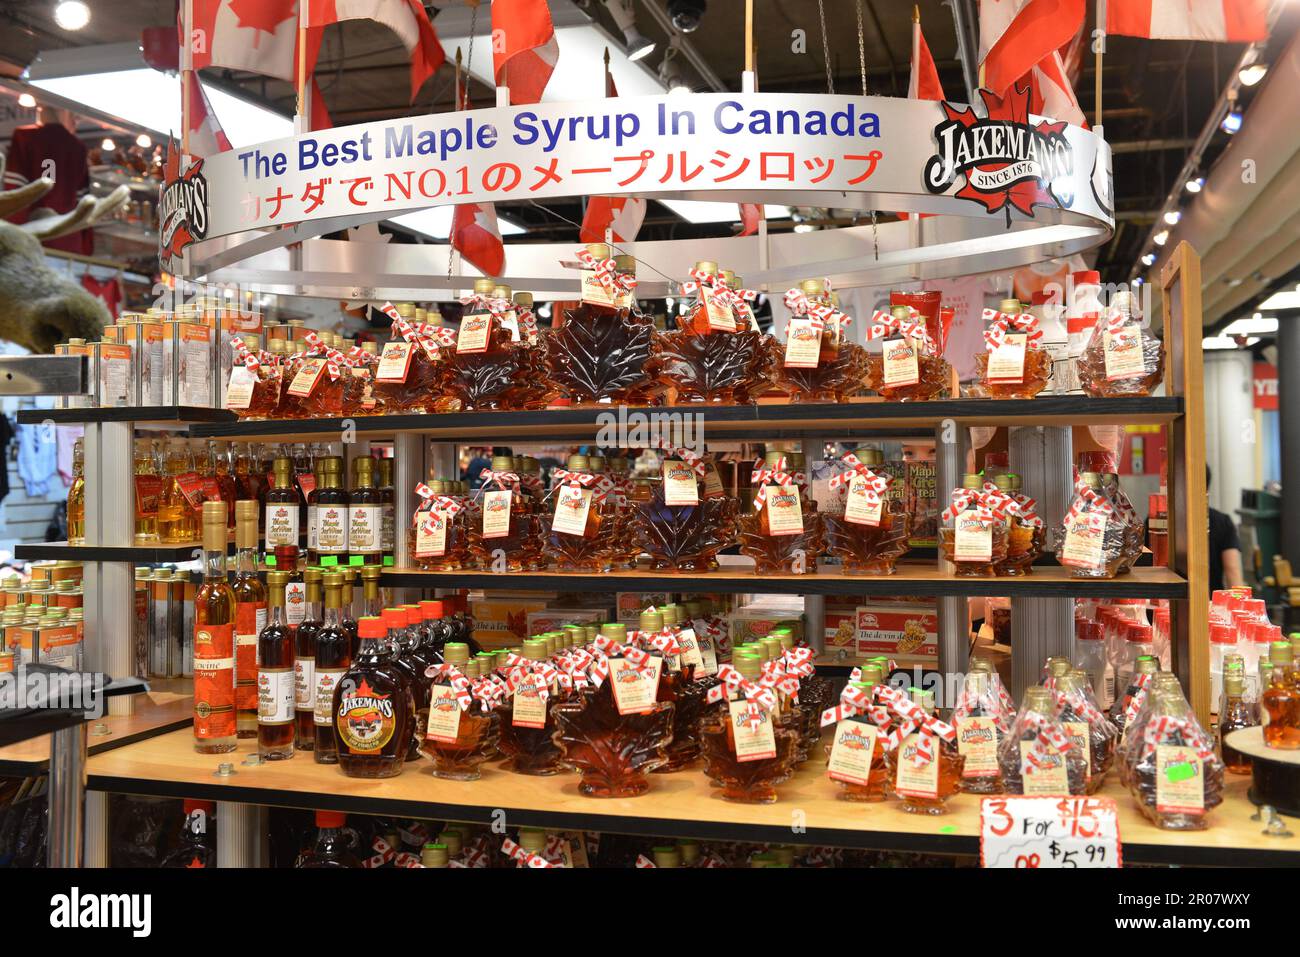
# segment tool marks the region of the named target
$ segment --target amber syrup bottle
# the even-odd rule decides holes
[[[886,795],[885,786],[889,773],[882,737],[875,725],[866,714],[857,714],[841,720],[836,724],[831,742],[824,746],[827,762],[827,773],[840,787],[839,798],[846,801],[876,803],[884,801]],[[853,684],[856,690],[870,700],[882,680],[880,667],[867,666],[862,669],[862,680]]]
[[[1002,794],[1003,786],[998,758],[1001,733],[987,673],[972,670],[965,676],[963,693],[952,714],[952,722],[956,731],[958,752],[964,758],[961,782],[962,791],[980,794]]]
[[[203,508],[204,579],[195,597],[194,626],[194,719],[195,751],[214,754],[232,752],[237,747],[237,729],[235,699],[235,630],[236,601],[234,592],[227,580],[226,559],[227,546],[226,505],[221,502],[207,502]]]
[[[875,448],[859,448],[852,455],[874,475],[870,480],[866,475],[849,477],[843,487],[843,512],[837,509],[823,516],[828,550],[839,559],[845,572],[850,574],[879,575],[893,574],[897,560],[908,548],[909,515],[896,509],[894,501],[887,493],[879,494],[878,499],[867,500],[866,483],[878,475],[883,478],[884,452]]]
[[[237,499],[237,484],[232,473],[229,443],[219,443],[214,440],[209,440],[209,460],[212,476],[219,491],[221,500],[228,504],[228,528],[233,529],[235,525],[235,503]]]
[[[863,386],[866,373],[867,353],[862,347],[846,340],[836,318],[827,319],[819,331],[813,325],[811,316],[792,316],[786,332],[785,344],[772,339],[769,346],[774,352],[775,384],[795,402],[842,402]],[[822,279],[806,279],[801,282],[799,291],[817,306],[833,306],[833,298]]]
[[[484,485],[480,494],[481,514],[477,528],[471,538],[471,550],[482,568],[507,572],[521,572],[537,563],[540,554],[539,517],[530,497],[517,482],[503,478]],[[499,474],[514,474],[514,459],[510,456],[493,456],[492,471]]]
[[[746,701],[738,691],[730,691],[725,700],[714,706],[701,721],[700,733],[706,765],[704,774],[720,784],[724,799],[744,803],[774,803],[778,797],[776,786],[789,778],[792,772],[798,741],[797,730],[778,721],[776,715],[763,710],[761,724],[756,730],[750,723]],[[761,660],[758,655],[742,655],[734,656],[733,665],[743,678],[754,683],[761,677]]]
[[[935,815],[947,813],[947,803],[961,788],[964,759],[960,754],[955,743],[935,737],[933,741],[933,757],[923,768],[916,768],[914,759],[919,745],[921,732],[913,732],[889,753],[891,793],[901,800],[900,809],[909,813]],[[912,702],[930,714],[934,711],[934,693],[912,687],[909,691]]]
[[[380,616],[388,629],[390,662],[402,675],[414,702],[410,743],[404,760],[417,760],[423,739],[418,733],[421,717],[427,719],[429,690],[431,682],[410,652],[418,641],[418,617],[414,621],[408,606],[384,608]]]
[[[758,494],[762,495],[761,508],[748,508],[739,520],[741,553],[754,559],[756,574],[816,574],[817,557],[825,549],[821,518],[814,503],[792,474],[803,467],[803,454],[773,450],[766,453],[763,468],[756,475],[767,474],[756,491],[755,502],[759,503]],[[778,481],[783,472],[787,481]]]
[[[1007,342],[996,350],[985,348],[975,356],[979,382],[978,387],[981,394],[990,398],[1011,399],[1030,399],[1045,389],[1051,377],[1052,369],[1052,356],[1036,341],[1014,338],[1025,334],[1013,327],[1009,330]],[[1012,317],[1027,312],[1018,299],[1002,299],[998,312]],[[1018,357],[1020,363],[1017,370],[1015,361]]]
[[[352,638],[342,626],[341,614],[343,574],[336,571],[324,574],[325,605],[322,626],[316,636],[314,671],[315,683],[315,700],[313,720],[315,731],[314,758],[316,763],[337,764],[338,746],[337,733],[334,726],[334,693],[352,664]]]
[[[1101,711],[1092,694],[1090,677],[1086,671],[1071,668],[1068,672],[1056,678],[1056,689],[1064,696],[1058,708],[1057,717],[1066,733],[1085,760],[1087,769],[1087,792],[1091,794],[1099,790],[1113,762],[1118,733],[1111,722]]]
[[[215,839],[210,839],[208,832],[216,802],[186,799],[183,803],[183,809],[186,816],[177,848],[166,855],[158,865],[162,868],[177,868],[196,869],[217,867],[217,851]]]
[[[313,493],[315,501],[315,532],[309,530],[308,563],[328,568],[346,563],[349,544],[349,494],[343,487],[342,475],[343,461],[341,457],[329,456],[320,460],[320,483]]]
[[[527,665],[520,665],[510,679],[516,687],[513,694],[498,706],[500,717],[499,748],[507,756],[502,768],[515,773],[543,776],[559,773],[562,751],[556,742],[557,726],[555,714],[556,700],[541,675]],[[530,662],[545,661],[548,655],[546,641],[530,639],[524,642],[522,657]]]
[[[303,573],[305,588],[304,619],[295,629],[295,729],[296,749],[311,752],[315,746],[315,728],[314,719],[316,695],[315,663],[317,637],[324,625],[323,610],[323,577],[320,568],[308,568]]]
[[[440,678],[432,686],[424,748],[432,759],[434,776],[450,780],[467,781],[477,780],[481,774],[480,765],[495,753],[500,718],[476,695],[468,708],[461,708],[449,678]],[[449,643],[444,648],[445,664],[453,666],[469,679],[472,687],[478,676],[478,665],[470,660],[468,646],[461,643]]]
[[[342,568],[343,581],[340,612],[344,631],[348,634],[352,642],[353,656],[358,654],[360,646],[358,601],[357,597],[358,591],[355,586],[361,570],[355,567]],[[363,566],[366,567],[377,568],[377,566]]]
[[[67,495],[67,544],[75,546],[85,546],[85,490],[83,440],[77,438],[74,442],[73,457],[73,481]]]
[[[314,815],[318,832],[312,847],[304,850],[297,858],[294,867],[302,869],[333,868],[358,868],[362,865],[353,852],[353,843],[345,830],[346,816],[341,812],[317,810]]]
[[[241,738],[251,738],[259,736],[258,636],[265,627],[267,620],[267,591],[256,571],[258,503],[251,500],[242,500],[236,503],[237,520],[236,531],[236,572],[232,587],[236,599],[235,621],[237,735]]]
[[[699,725],[706,708],[705,695],[712,682],[697,681],[697,669],[702,663],[690,621],[683,621],[683,608],[675,604],[667,604],[654,611],[642,612],[638,630],[651,634],[661,628],[671,631],[677,639],[680,650],[676,656],[666,656],[660,683],[659,700],[674,703],[673,737],[667,748],[668,761],[653,773],[670,773],[688,767],[698,759],[702,750],[699,734]],[[689,630],[686,635],[682,634],[684,628]]]
[[[284,571],[271,571],[267,576],[269,591],[269,620],[257,639],[258,753],[263,760],[280,760],[292,758],[294,751],[295,721],[295,645],[293,631],[285,619],[285,588],[290,575]]]
[[[1227,771],[1236,774],[1251,774],[1254,760],[1248,755],[1226,744],[1226,737],[1234,731],[1254,726],[1259,723],[1250,705],[1245,702],[1245,677],[1240,674],[1226,674],[1224,678],[1224,702],[1219,716],[1217,733],[1220,755]]]
[[[945,520],[940,530],[940,540],[944,558],[952,565],[952,574],[956,577],[992,577],[995,573],[995,566],[1006,559],[1008,534],[1005,522],[996,520],[990,525],[978,517],[979,499],[974,499],[963,509]],[[980,475],[968,474],[963,477],[962,489],[971,493],[978,493],[984,484]]]
[[[1272,664],[1272,675],[1269,686],[1263,693],[1261,700],[1264,742],[1267,747],[1283,750],[1300,749],[1300,692],[1294,662],[1294,653],[1291,643],[1287,641],[1273,641],[1270,647],[1270,660]]]
[[[462,316],[455,346],[447,352],[443,383],[446,396],[458,410],[498,409],[512,408],[518,395],[525,364],[524,348],[517,342],[506,320],[513,316],[513,310],[498,313],[476,308]],[[494,299],[501,290],[509,294],[507,287],[499,287],[490,277],[474,281],[474,295]]]
[[[546,526],[543,554],[557,571],[600,572],[615,547],[616,507],[612,499],[593,484],[582,485],[577,481],[557,480],[553,485],[551,513],[537,516]],[[592,471],[588,455],[575,454],[568,456],[566,469],[578,476],[603,478]]]
[[[264,522],[266,549],[269,553],[281,545],[291,545],[297,548],[299,544],[300,494],[294,480],[292,459],[282,456],[274,459],[272,487],[266,493]]]
[[[369,456],[363,456],[353,460],[352,490],[349,497],[348,532],[348,548],[350,565],[382,565],[383,556],[382,541],[382,496],[375,484],[375,459]]]
[[[1056,703],[1051,690],[1039,686],[1025,690],[1020,713],[999,746],[999,764],[1005,789],[1008,794],[1035,796],[1082,795],[1087,793],[1088,761],[1076,746],[1061,750],[1050,744],[1038,758],[1038,764],[1032,763],[1040,728],[1048,728],[1053,733],[1069,740],[1069,735],[1056,717]]]
[[[396,541],[396,493],[394,485],[394,460],[388,456],[377,459],[377,476],[376,481],[380,502],[380,536],[381,564],[387,567],[393,565]]]
[[[360,652],[350,668],[340,678],[333,697],[333,713],[337,744],[337,763],[346,776],[363,778],[385,778],[400,775],[407,750],[413,721],[408,682],[392,663],[386,648],[390,636],[382,618],[363,618],[358,622],[361,642]]]
[[[164,464],[164,475],[157,516],[159,540],[165,544],[181,544],[195,541],[199,536],[202,499],[202,480],[195,468],[192,454],[184,439],[173,438],[168,443]]]

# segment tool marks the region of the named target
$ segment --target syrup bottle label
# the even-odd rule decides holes
[[[293,627],[297,627],[305,620],[306,612],[306,586],[304,582],[298,581],[286,582],[285,597],[285,617],[288,624]]]
[[[296,657],[295,662],[295,709],[302,711],[313,711],[315,706],[315,658]]]
[[[585,534],[591,501],[592,490],[563,484],[556,494],[555,510],[551,527],[552,531],[573,535],[581,536]]]
[[[915,385],[919,383],[919,365],[914,343],[910,338],[900,337],[884,340],[882,353],[884,386],[897,387]]]
[[[318,542],[318,528],[317,505],[308,505],[308,528],[307,532],[308,546],[309,551],[313,551],[317,550]]]
[[[309,397],[326,369],[326,363],[323,358],[307,359],[301,365],[290,385],[288,391],[290,395],[301,398]]]
[[[993,718],[986,716],[968,716],[955,719],[958,751],[965,759],[962,777],[967,778],[996,777],[1000,772],[997,753],[998,737],[996,723]]]
[[[348,522],[348,551],[358,553],[380,552],[380,539],[381,505],[357,505],[350,508]]]
[[[385,345],[376,371],[376,381],[395,383],[404,383],[408,376],[414,347],[412,343],[392,341]]]
[[[697,631],[695,634],[701,660],[701,664],[696,668],[696,678],[715,675],[718,670],[717,652],[713,640],[705,634]]]
[[[616,658],[609,659],[610,670],[608,676],[619,715],[625,715],[651,712],[655,705],[663,659],[657,655],[651,657],[651,663],[641,672],[628,659]]]
[[[980,521],[973,509],[957,514],[955,521],[954,548],[954,560],[958,562],[988,562],[992,560],[992,526]]]
[[[1156,809],[1158,813],[1200,815],[1205,811],[1204,774],[1203,765],[1194,748],[1177,745],[1157,745],[1155,756],[1156,778]]]
[[[1022,384],[1024,380],[1027,336],[1021,333],[1011,333],[1006,335],[1002,342],[990,352],[987,362],[987,377],[990,382],[1002,384]]]
[[[232,366],[227,389],[227,395],[226,408],[232,410],[247,409],[251,403],[254,387],[258,380],[258,376],[243,365]]]
[[[175,476],[175,481],[179,490],[191,508],[197,511],[201,509],[204,498],[204,479],[196,473],[190,472]]]
[[[1063,722],[1061,726],[1083,759],[1087,770],[1087,777],[1091,780],[1091,749],[1090,728],[1087,722]]]
[[[396,507],[392,504],[381,505],[380,540],[381,550],[389,554],[395,549],[396,535]]]
[[[1024,796],[1052,796],[1069,794],[1069,784],[1065,756],[1056,751],[1053,747],[1047,746],[1046,766],[1031,767],[1026,759],[1035,746],[1033,741],[1020,741],[1021,769]]]
[[[699,494],[695,471],[682,460],[665,460],[662,467],[665,505],[673,506],[694,505],[699,504]]]
[[[681,629],[676,638],[681,649],[679,657],[680,661],[680,667],[684,668],[693,665],[698,669],[703,663],[698,640],[693,628],[687,627]]]
[[[259,634],[266,625],[267,609],[265,602],[238,602],[236,606],[235,631],[236,683],[236,707],[242,710],[250,710],[258,705],[258,677],[257,644]]]
[[[785,347],[784,366],[788,368],[815,368],[819,365],[822,337],[821,330],[815,326],[813,320],[808,317],[792,317],[787,327],[787,335]]]
[[[725,494],[725,489],[723,485],[718,471],[716,467],[711,461],[705,464],[704,486],[704,490],[706,497],[720,496]]]
[[[850,480],[846,497],[845,522],[871,526],[880,526],[882,517],[883,499],[876,495],[874,502],[868,503],[866,495],[867,489],[867,479],[860,474],[855,473]]]
[[[836,726],[832,748],[827,767],[829,777],[834,780],[865,786],[869,783],[871,764],[874,753],[878,731],[875,725],[867,721],[849,718],[840,721]]]
[[[316,486],[315,477],[314,473],[310,472],[300,472],[296,474],[296,480],[304,500],[308,498]]]
[[[234,623],[196,625],[193,639],[194,655],[194,735],[199,740],[233,737],[236,733],[235,684],[236,650],[234,643]]]
[[[482,507],[482,538],[487,539],[508,537],[510,530],[512,489],[488,491],[484,493]]]
[[[487,351],[492,323],[492,316],[489,312],[463,316],[458,332],[456,349],[458,353],[475,353]]]
[[[348,551],[349,534],[348,507],[341,505],[317,505],[317,551],[332,554],[342,553]]]
[[[621,305],[617,300],[622,297],[611,294],[596,277],[596,273],[592,270],[583,270],[581,274],[581,298],[583,302],[608,307],[617,307]]]
[[[265,518],[264,523],[266,548],[270,550],[279,545],[288,545],[297,546],[299,539],[299,508],[298,504],[268,503],[265,509]]]
[[[787,486],[767,486],[765,506],[767,512],[769,533],[774,536],[803,534],[804,529],[800,498],[797,488],[792,485]]]
[[[512,703],[511,722],[514,726],[540,729],[545,727],[547,701],[539,695],[544,688],[544,681],[540,675],[530,673],[524,677],[514,692]]]
[[[714,293],[707,290],[701,290],[708,316],[710,329],[731,332],[737,331],[734,315],[729,306],[719,300]]]
[[[397,717],[392,695],[381,694],[371,688],[364,676],[358,683],[355,677],[344,677],[341,686],[342,690],[336,716],[336,727],[340,746],[355,754],[369,755],[381,752],[396,731]]]
[[[446,743],[454,743],[458,738],[461,713],[456,691],[451,685],[435,684],[432,688],[427,724],[426,739]]]
[[[920,768],[916,767],[914,761],[922,734],[918,732],[908,736],[899,746],[896,761],[895,791],[901,796],[934,799],[938,796],[940,754],[938,741],[931,742],[933,758]]]
[[[759,713],[761,717],[757,729],[752,726],[748,704],[743,698],[739,700],[728,700],[728,706],[737,762],[741,763],[775,758],[777,754],[776,749],[773,723],[771,714],[760,709]]]
[[[333,697],[335,689],[346,673],[348,669],[315,669],[315,702],[313,719],[314,725],[327,726],[332,725],[333,717]]]
[[[1061,563],[1066,565],[1088,569],[1100,569],[1104,563],[1103,550],[1104,530],[1107,518],[1099,512],[1088,512],[1077,516],[1069,523],[1062,549]]]
[[[415,556],[420,557],[442,557],[446,552],[447,518],[441,511],[437,509],[416,514],[416,524]],[[431,522],[433,526],[432,530],[426,530],[425,525],[426,521]]]
[[[285,725],[294,721],[295,691],[295,672],[290,669],[257,669],[257,704],[259,725]]]
[[[495,318],[500,322],[502,328],[510,332],[512,340],[516,342],[520,341],[520,336],[519,325],[517,315],[513,309],[500,314],[497,314]]]
[[[1103,351],[1106,377],[1109,381],[1138,377],[1145,375],[1145,364],[1143,352],[1143,335],[1139,326],[1127,326],[1118,334],[1113,334],[1108,330],[1104,330]]]

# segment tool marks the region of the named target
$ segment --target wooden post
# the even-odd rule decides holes
[[[1100,128],[1103,122],[1102,99],[1103,71],[1103,53],[1105,44],[1106,0],[1097,0],[1096,11],[1096,29],[1100,33],[1094,36],[1095,58],[1095,97],[1094,128]]]
[[[753,21],[753,0],[746,0],[745,11],[745,71],[753,74],[755,67]]]
[[[182,20],[180,59],[182,90],[182,172],[188,163],[190,148],[190,122],[192,106],[191,91],[193,79],[193,39],[191,34],[193,21],[193,0],[183,0],[181,12]],[[210,46],[210,38],[206,39]]]
[[[295,131],[299,133],[309,132],[310,128],[310,107],[307,101],[307,60],[309,9],[309,0],[299,0],[299,22],[297,38],[296,101]]]

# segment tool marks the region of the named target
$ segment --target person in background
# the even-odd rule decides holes
[[[1237,529],[1231,517],[1225,513],[1209,507],[1208,512],[1209,525],[1208,538],[1209,566],[1209,586],[1212,591],[1245,585],[1242,568],[1241,547]],[[1211,468],[1206,466],[1206,487],[1208,493],[1212,477]]]

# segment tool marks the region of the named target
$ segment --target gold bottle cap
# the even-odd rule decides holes
[[[1067,693],[1071,693],[1082,690],[1083,684],[1075,671],[1068,671],[1056,678],[1056,689],[1060,692]],[[1083,682],[1087,680],[1085,675]]]
[[[493,286],[492,294],[493,298],[508,301],[512,299],[512,289],[508,286],[501,284]]]
[[[1012,491],[1014,487],[1010,474],[1002,474],[995,477],[994,482],[998,489],[1004,491]]]
[[[755,654],[734,654],[733,659],[733,665],[739,674],[746,679],[755,680],[761,676],[762,670],[762,660]]]
[[[781,657],[782,649],[780,640],[775,638],[767,637],[762,640],[761,644],[764,650],[766,656],[769,661],[777,660]]]
[[[963,476],[962,485],[962,489],[973,490],[977,490],[983,488],[983,480],[981,476],[976,474],[967,474]]]
[[[1154,675],[1158,673],[1159,669],[1159,665],[1158,660],[1151,656],[1144,656],[1138,658],[1136,664],[1136,669],[1137,673],[1142,674]]]
[[[821,295],[825,293],[825,283],[824,279],[819,279],[811,278],[800,281],[800,289],[806,295],[810,296]]]
[[[515,292],[513,298],[514,304],[521,307],[531,309],[535,302],[533,294],[528,292]]]
[[[703,273],[710,276],[716,276],[718,273],[718,263],[710,261],[697,261],[694,267],[694,271]]]
[[[1088,488],[1096,489],[1101,487],[1101,475],[1096,472],[1085,472],[1080,475],[1080,479]]]
[[[1022,477],[1016,473],[1007,473],[1007,477],[1011,484],[1011,489],[1014,491],[1018,491],[1022,489]]]
[[[458,831],[449,829],[443,831],[437,835],[437,840],[439,844],[444,845],[450,857],[458,857],[463,847],[462,833]]]
[[[585,471],[589,469],[590,465],[588,456],[581,454],[570,454],[567,459],[566,466],[567,470],[576,471],[580,470]]]
[[[403,318],[408,319],[413,318],[415,311],[414,303],[408,302],[400,302],[396,304],[397,313]]]
[[[872,685],[879,685],[883,683],[883,669],[877,665],[864,665],[861,670],[861,682]]]
[[[391,485],[392,481],[394,465],[394,459],[387,457],[382,457],[377,459],[376,464],[377,473],[379,477],[381,485]]]
[[[594,625],[584,625],[582,629],[583,643],[589,643],[594,641],[598,633],[598,628]],[[626,627],[622,626],[624,629],[623,633],[626,637]],[[604,631],[602,627],[599,631]]]
[[[168,568],[159,568],[154,570],[153,576],[155,580],[171,580],[173,570]]]
[[[1223,687],[1226,694],[1234,696],[1240,696],[1244,694],[1245,686],[1245,680],[1243,675],[1239,674],[1225,674],[1223,681]]]
[[[524,642],[522,658],[532,661],[538,661],[545,660],[548,656],[548,649],[546,641],[541,639],[529,639]]]
[[[603,471],[607,465],[606,460],[603,456],[595,455],[588,455],[588,467],[593,471]]]
[[[1269,659],[1275,667],[1280,666],[1288,666],[1292,664],[1294,659],[1294,649],[1289,641],[1271,641],[1269,648]]]
[[[670,846],[657,846],[652,849],[653,860],[657,868],[673,868],[680,867],[682,862],[682,856],[678,848]]]
[[[895,305],[890,308],[891,317],[895,319],[906,320],[910,319],[909,308],[905,305]]]
[[[544,830],[531,828],[519,828],[519,846],[530,853],[535,854],[540,854],[545,850],[547,842],[547,836]]]
[[[611,250],[610,245],[603,243],[590,243],[586,245],[586,250],[591,256],[597,260],[602,261],[610,258]]]
[[[620,455],[607,458],[607,467],[612,470],[619,471],[627,471],[629,468],[629,460],[624,456]]]
[[[695,600],[687,600],[681,606],[684,616],[684,620],[690,622],[702,617],[702,602]]]
[[[642,632],[656,633],[663,630],[664,626],[664,617],[661,611],[651,609],[640,613],[638,625],[638,630]]]
[[[337,473],[341,474],[343,467],[343,461],[342,457],[336,456],[327,456],[317,459],[320,469],[323,473]]]
[[[860,447],[853,452],[858,460],[869,467],[882,464],[884,460],[884,454],[882,450],[874,447]]]
[[[435,480],[429,483],[430,489],[436,494],[445,494],[447,490],[447,482],[442,480]]]
[[[1050,690],[1042,687],[1032,687],[1025,690],[1022,704],[1025,709],[1049,714],[1054,711],[1053,697]]]
[[[964,681],[965,687],[968,692],[977,695],[982,694],[987,690],[989,682],[989,677],[988,673],[983,671],[971,670],[966,675]]]
[[[621,254],[614,257],[615,268],[618,273],[632,276],[636,275],[637,262],[635,256],[625,254]]]
[[[803,451],[790,451],[785,453],[787,467],[797,470],[804,469],[806,465],[806,459]]]
[[[667,604],[659,607],[659,611],[663,617],[665,627],[671,628],[682,623],[682,607],[676,604]]]
[[[474,293],[485,296],[491,296],[496,285],[496,281],[491,276],[475,279],[473,286]]]
[[[445,868],[449,866],[450,855],[448,845],[436,843],[428,843],[423,846],[421,857],[421,863],[426,868]]]
[[[1005,298],[1000,301],[999,311],[1008,314],[1013,315],[1021,313],[1023,308],[1019,300],[1012,298]]]
[[[793,866],[794,858],[794,850],[791,846],[785,845],[771,846],[769,851],[775,859],[778,866],[785,867],[789,867]]]
[[[1049,674],[1058,678],[1069,673],[1072,669],[1071,663],[1068,659],[1059,657],[1050,658],[1048,664]]]
[[[783,461],[789,465],[788,457],[791,453],[782,450],[772,449],[765,452],[764,457],[764,464],[775,468],[781,465]]]
[[[459,667],[464,665],[469,662],[470,658],[468,644],[457,642],[449,642],[444,645],[444,660],[449,664],[455,665]]]
[[[491,469],[495,472],[506,472],[515,470],[515,464],[513,456],[503,455],[495,455],[492,459]]]
[[[519,456],[521,464],[520,470],[529,473],[536,473],[540,472],[540,462],[536,457],[530,456]]]
[[[736,283],[736,277],[734,271],[735,270],[719,268],[718,275],[728,286],[735,287]]]
[[[471,658],[461,666],[462,672],[467,679],[473,680],[482,676],[481,664],[477,659]]]
[[[600,635],[604,637],[620,643],[626,642],[627,638],[627,626],[622,623],[605,623],[600,626]],[[583,626],[584,636],[584,640],[586,637],[586,626]]]
[[[378,581],[382,575],[383,569],[377,565],[366,565],[361,567],[360,575],[363,581]]]

